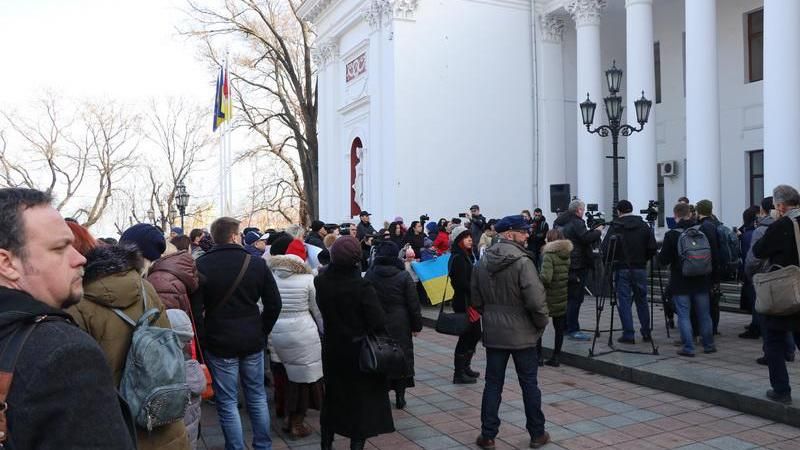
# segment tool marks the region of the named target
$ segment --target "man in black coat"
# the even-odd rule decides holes
[[[528,242],[528,249],[534,254],[537,264],[537,268],[541,268],[541,248],[545,245],[547,232],[550,230],[545,216],[540,208],[536,208],[534,211],[531,226],[531,233]]]
[[[800,250],[796,243],[797,224],[800,220],[800,195],[797,190],[787,185],[779,185],[773,191],[773,201],[776,209],[782,217],[769,227],[762,238],[755,243],[752,250],[755,257],[763,259],[768,258],[770,265],[791,266],[799,266],[798,254]],[[767,397],[775,401],[788,404],[792,402],[790,383],[785,361],[786,354],[794,355],[794,348],[787,348],[787,333],[793,333],[795,345],[800,345],[800,314],[786,316],[778,316],[764,315],[764,346],[772,389],[767,392]]]
[[[197,269],[208,281],[200,288],[203,292],[205,316],[205,340],[206,360],[213,378],[217,410],[226,440],[226,446],[244,448],[244,440],[238,408],[238,388],[240,376],[253,430],[254,447],[271,445],[269,415],[266,392],[264,388],[264,361],[263,352],[267,338],[273,327],[281,310],[281,299],[276,283],[263,258],[251,258],[240,243],[239,221],[229,217],[222,217],[212,222],[211,233],[216,245],[204,255],[197,259]],[[258,299],[263,303],[263,312],[259,312]]]
[[[327,235],[327,231],[323,222],[318,220],[314,220],[311,225],[311,230],[305,240],[305,243],[311,245],[315,246],[321,249],[325,249],[324,242],[324,237]]]
[[[721,256],[720,246],[725,244],[720,242],[719,236],[717,230],[719,222],[713,213],[713,203],[709,200],[705,199],[697,202],[696,209],[697,222],[700,226],[700,230],[706,235],[711,245],[712,256],[713,272],[711,277],[713,282],[710,294],[710,312],[712,320],[713,333],[718,335],[717,331],[720,315],[719,303],[721,298],[720,283],[725,271]]]
[[[126,406],[124,410],[114,387],[111,371],[97,342],[77,327],[64,309],[80,301],[82,294],[82,272],[86,259],[72,247],[73,235],[60,214],[50,206],[50,195],[35,190],[12,188],[0,190],[0,346],[6,346],[12,333],[39,320],[19,352],[6,402],[7,435],[6,446],[18,449],[136,449],[134,426]]]
[[[361,211],[359,215],[360,221],[357,227],[356,238],[359,240],[363,240],[365,236],[377,234],[377,232],[371,224],[370,219],[371,214],[366,211]]]
[[[593,266],[593,246],[601,240],[602,225],[593,230],[588,230],[583,217],[585,210],[585,204],[579,200],[573,200],[569,205],[567,212],[558,217],[554,223],[554,229],[560,229],[566,238],[572,242],[573,248],[570,257],[570,268],[568,290],[567,317],[567,326],[566,333],[569,338],[575,340],[589,340],[590,336],[580,331],[579,319],[580,307],[583,301],[588,272]]]
[[[479,205],[475,204],[470,207],[469,220],[469,226],[474,245],[473,248],[473,253],[476,259],[480,258],[480,254],[477,243],[479,242],[482,235],[485,230],[487,220],[481,213]]]
[[[601,247],[605,261],[611,262],[613,271],[618,300],[618,311],[624,332],[617,342],[635,344],[635,333],[632,316],[632,300],[636,302],[637,313],[641,327],[640,331],[645,342],[651,342],[651,319],[647,299],[647,263],[655,255],[657,248],[654,233],[641,217],[633,214],[633,205],[627,200],[620,200],[617,205],[618,217],[611,224]]]

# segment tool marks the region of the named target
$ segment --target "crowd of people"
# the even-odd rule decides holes
[[[693,206],[683,197],[673,208],[674,221],[659,250],[653,229],[626,200],[618,201],[613,222],[586,225],[586,204],[576,199],[550,226],[540,210],[486,220],[477,204],[455,217],[432,221],[426,214],[406,226],[401,216],[375,229],[369,212],[361,211],[358,223],[293,225],[282,230],[245,227],[236,218],[220,217],[207,230],[172,228],[167,237],[158,227],[143,223],[131,226],[116,239],[97,239],[76,221],[62,218],[45,192],[18,188],[0,189],[0,345],[0,372],[9,372],[15,381],[0,387],[0,440],[15,448],[129,448],[184,449],[197,447],[202,399],[213,399],[228,449],[246,449],[239,405],[241,392],[251,424],[254,449],[271,449],[269,391],[284,432],[295,440],[313,433],[305,418],[309,409],[319,410],[323,450],[331,450],[335,435],[350,438],[350,449],[362,450],[367,438],[394,431],[389,392],[394,391],[394,408],[406,408],[406,390],[415,386],[413,338],[422,330],[421,305],[446,300],[429,298],[411,263],[449,255],[448,278],[453,288],[452,309],[467,321],[453,352],[453,384],[474,384],[481,375],[470,366],[479,341],[486,349],[485,384],[481,406],[481,429],[475,445],[493,450],[500,426],[499,411],[508,360],[513,358],[522,394],[532,449],[549,443],[537,380],[540,365],[558,366],[564,339],[589,340],[578,322],[587,282],[599,257],[609,269],[623,331],[618,343],[635,345],[637,337],[632,311],[636,306],[642,342],[652,340],[652,319],[647,295],[648,263],[669,266],[668,294],[681,336],[678,356],[695,357],[695,336],[700,335],[704,353],[716,352],[714,296],[735,263],[743,277],[742,305],[752,310],[752,322],[741,338],[761,337],[772,388],[766,395],[777,402],[792,402],[786,365],[800,340],[800,315],[757,314],[754,277],[779,267],[798,266],[800,253],[800,193],[782,184],[759,207],[746,210],[743,226],[731,231],[714,216],[712,202],[703,199]],[[390,336],[404,355],[402,367],[390,373],[370,371],[360,365],[365,339],[372,335]],[[543,359],[541,336],[551,321],[555,337],[550,359]]]

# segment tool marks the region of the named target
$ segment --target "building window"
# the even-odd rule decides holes
[[[763,150],[748,151],[749,167],[749,195],[750,193],[749,205],[760,205],[762,200],[764,197],[764,187]]]
[[[748,82],[761,81],[763,78],[763,9],[761,9],[747,14],[746,20],[747,32],[747,55],[748,77]]]
[[[656,104],[661,103],[661,71],[660,48],[660,42],[654,42],[654,62],[655,84],[655,100]]]

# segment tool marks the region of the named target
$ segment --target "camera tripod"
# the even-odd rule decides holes
[[[650,335],[651,351],[649,352],[623,349],[616,347],[613,336],[615,331],[621,331],[623,330],[614,328],[615,309],[618,309],[616,286],[614,276],[613,264],[616,255],[618,240],[616,236],[609,236],[610,242],[609,249],[603,261],[603,279],[606,281],[605,286],[601,285],[598,293],[594,295],[596,304],[596,318],[594,334],[591,347],[589,351],[589,357],[594,357],[617,352],[635,354],[643,354],[658,355],[658,349],[652,336],[653,320],[653,306],[651,301],[650,314]],[[602,332],[607,332],[609,336],[607,344],[610,350],[602,352],[596,352],[595,350],[598,338]],[[601,320],[607,299],[609,301],[611,317],[608,329],[601,330]],[[606,286],[608,287],[607,294],[603,288]],[[634,297],[634,305],[636,300]],[[634,295],[637,295],[634,290]]]
[[[652,335],[654,313],[655,297],[655,282],[656,276],[657,254],[650,259],[649,280],[650,295],[649,300],[651,312],[651,323],[650,330]],[[667,300],[664,294],[663,278],[660,271],[657,276],[662,307],[664,315],[666,335],[668,339],[671,338],[670,331],[670,322],[667,311],[668,307]],[[652,233],[655,232],[655,225],[654,221],[647,221]]]

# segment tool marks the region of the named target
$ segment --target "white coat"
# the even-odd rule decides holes
[[[314,383],[323,377],[320,335],[323,331],[322,318],[316,303],[313,270],[296,255],[281,255],[270,258],[269,263],[281,296],[282,309],[270,336],[272,348],[277,358],[285,367],[289,381],[297,383]]]

